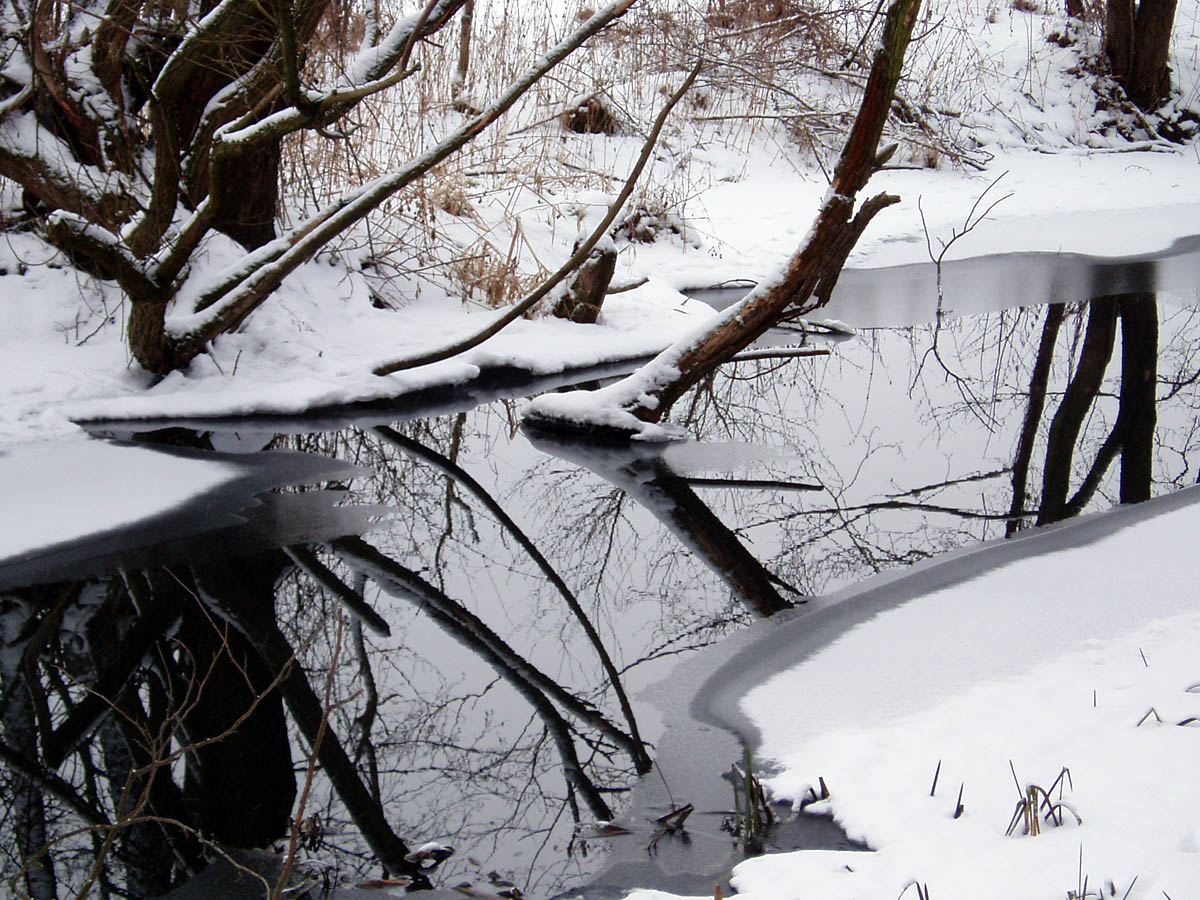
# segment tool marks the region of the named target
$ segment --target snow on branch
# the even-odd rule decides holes
[[[591,37],[627,11],[636,0],[617,0],[600,10],[519,76],[499,98],[424,154],[346,194],[276,240],[259,249],[241,265],[222,274],[216,282],[201,291],[195,307],[197,311],[213,308],[204,325],[193,321],[189,340],[202,342],[237,325],[283,282],[285,277],[313,256],[329,240],[356,224],[386,200],[465,146],[502,116],[531,87]]]
[[[790,313],[803,314],[827,303],[846,259],[865,227],[882,210],[900,199],[884,192],[867,199],[855,210],[855,197],[882,163],[878,147],[919,9],[920,0],[892,0],[858,113],[842,151],[831,184],[810,229],[797,250],[775,276],[764,280],[738,303],[676,342],[632,375],[601,390],[542,395],[531,402],[523,411],[523,422],[540,430],[658,439],[673,436],[659,424],[675,402],[707,374],[733,358]]]
[[[47,218],[46,231],[57,246],[83,252],[106,268],[135,302],[156,295],[158,286],[141,262],[129,250],[117,235],[79,215],[63,210],[56,210]]]
[[[398,21],[377,44],[364,48],[348,64],[345,79],[347,85],[351,87],[360,86],[383,78],[411,47],[415,36],[428,29],[436,30],[448,18],[462,6],[465,0],[435,0],[419,12]]]
[[[69,146],[50,131],[39,124],[34,112],[25,112],[0,118],[0,175],[9,177],[23,185],[37,183],[44,195],[56,205],[80,214],[91,220],[108,223],[119,221],[135,211],[138,204],[132,193],[133,185],[116,173],[109,173],[76,160]]]
[[[151,88],[153,95],[161,100],[174,95],[184,88],[186,82],[199,64],[198,57],[211,52],[215,42],[219,44],[219,38],[254,6],[252,0],[222,0],[215,8],[203,17],[182,41],[164,64]]]
[[[284,109],[251,124],[243,124],[241,120],[231,123],[217,131],[215,139],[218,143],[246,146],[265,143],[306,127],[326,125],[331,117],[330,112],[358,102],[367,97],[396,85],[416,72],[416,68],[408,68],[360,85],[342,84],[325,92],[310,90],[305,92],[307,101],[303,109],[294,106]]]
[[[485,328],[475,334],[438,349],[405,359],[381,365],[373,370],[374,374],[382,376],[449,358],[480,344],[526,313],[580,267],[607,233],[631,195],[642,172],[657,144],[659,136],[671,111],[688,91],[701,71],[702,62],[698,62],[661,110],[642,148],[640,155],[617,198],[610,206],[607,213],[586,239],[582,241],[564,264],[528,295]]]

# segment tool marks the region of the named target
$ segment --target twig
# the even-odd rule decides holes
[[[308,756],[304,782],[290,828],[288,847],[278,879],[269,900],[279,900],[283,892],[295,863],[297,850],[299,845],[301,824],[315,777],[319,750],[328,728],[329,717],[338,704],[332,703],[332,692],[342,644],[344,621],[339,611],[332,656],[327,670],[322,715],[318,729]]]
[[[377,375],[383,376],[450,358],[476,346],[491,337],[532,308],[581,265],[614,222],[633,191],[640,176],[651,156],[669,114],[690,88],[704,65],[702,60],[697,62],[682,84],[668,100],[655,122],[636,163],[621,191],[603,219],[560,268],[511,309],[488,326],[475,334],[440,349],[377,366],[372,372]]]

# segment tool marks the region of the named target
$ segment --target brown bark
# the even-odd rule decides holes
[[[595,251],[580,269],[553,310],[553,315],[580,324],[596,324],[607,291],[615,270],[617,253],[614,248]]]
[[[456,110],[468,114],[473,114],[478,112],[470,108],[463,98],[469,68],[471,49],[474,9],[474,0],[466,0],[462,8],[459,39],[458,58],[453,87],[453,98]]]
[[[1128,95],[1141,109],[1150,110],[1157,108],[1170,93],[1170,75],[1167,60],[1177,0],[1140,0],[1135,21],[1131,70],[1126,88]]]
[[[1178,0],[1139,0],[1135,10],[1134,0],[1108,0],[1106,7],[1106,25],[1105,50],[1113,77],[1124,86],[1127,95],[1141,110],[1150,111],[1155,110],[1170,93],[1169,45]]]
[[[218,215],[212,226],[237,241],[248,250],[256,249],[277,237],[275,224],[279,194],[279,171],[282,155],[281,141],[276,141],[265,146],[252,149],[241,157],[240,162],[245,168],[237,192],[223,198]]]
[[[176,346],[166,333],[164,316],[167,303],[163,301],[152,301],[132,302],[127,326],[128,330],[127,340],[134,357],[145,370],[158,375],[164,375],[183,364],[176,351]]]
[[[676,363],[680,376],[667,384],[645,393],[631,411],[645,422],[660,422],[673,404],[712,370],[725,363],[776,324],[792,305],[807,310],[818,308],[830,294],[848,254],[870,220],[882,209],[899,201],[895,195],[880,194],[870,198],[852,219],[853,196],[833,192],[822,208],[809,240],[791,262],[782,280],[742,307],[737,317],[710,333],[682,354]],[[850,181],[856,173],[852,171],[843,181]],[[817,302],[809,302],[816,294]]]
[[[1134,0],[1108,0],[1106,7],[1106,16],[1104,49],[1109,60],[1110,70],[1115,80],[1123,84],[1127,78],[1131,68],[1133,53],[1134,19]]]
[[[623,407],[643,422],[660,422],[679,398],[715,368],[723,364],[780,321],[786,312],[808,312],[827,302],[850,250],[874,215],[900,199],[884,193],[869,198],[855,214],[855,198],[876,168],[878,144],[886,122],[920,6],[919,0],[894,0],[888,9],[880,47],[875,54],[860,108],[836,168],[830,190],[805,243],[790,260],[783,276],[738,307],[736,317],[726,317],[700,339],[686,347],[665,350],[679,376],[649,389],[639,387],[635,395]],[[534,413],[525,419],[531,425],[552,430],[578,430],[578,424]]]

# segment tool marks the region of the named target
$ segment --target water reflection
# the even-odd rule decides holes
[[[316,888],[383,878],[500,894],[511,880],[526,893],[548,895],[589,878],[606,858],[572,856],[575,828],[622,812],[630,786],[656,762],[674,806],[697,805],[687,828],[707,836],[681,865],[704,866],[732,843],[719,832],[722,800],[672,795],[672,762],[655,759],[659,716],[636,702],[639,691],[667,675],[676,658],[758,617],[776,614],[864,576],[1111,503],[1136,501],[1195,479],[1200,332],[1196,314],[1138,293],[867,333],[826,359],[730,365],[701,384],[678,416],[701,440],[685,447],[612,449],[524,437],[511,400],[431,418],[304,431],[273,422],[255,438],[180,430],[154,435],[196,449],[289,449],[322,466],[242,484],[242,495],[211,498],[183,517],[0,568],[2,720],[4,874],[16,892],[39,898],[93,892],[152,898],[186,882],[229,847],[269,847],[268,886],[293,857],[292,879]],[[648,878],[646,823],[634,821],[612,851]],[[455,855],[415,851],[428,838],[455,845]],[[670,811],[643,807],[635,815],[651,819]],[[251,504],[249,494],[287,484]]]
[[[8,870],[13,886],[38,897],[111,890],[154,897],[203,868],[214,847],[259,847],[292,836],[325,882],[362,878],[380,866],[388,879],[427,887],[439,859],[419,855],[399,834],[507,841],[512,831],[528,842],[551,840],[556,816],[567,823],[612,817],[612,796],[651,765],[618,671],[582,604],[502,506],[454,460],[468,436],[464,416],[412,427],[428,440],[449,424],[447,454],[388,427],[282,441],[373,464],[369,477],[300,491],[370,511],[385,502],[394,525],[375,540],[336,528],[259,552],[196,553],[146,568],[117,553],[115,571],[12,589],[4,595],[4,746],[15,813],[8,823],[22,862]],[[581,647],[555,633],[566,625],[537,593],[548,583],[584,637]],[[596,684],[585,649],[602,663]],[[533,560],[533,572],[515,571],[521,555]]]

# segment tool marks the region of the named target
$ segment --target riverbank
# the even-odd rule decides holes
[[[825,781],[830,797],[806,807],[806,814],[828,815],[872,853],[812,849],[746,860],[734,869],[731,884],[747,900],[916,896],[943,896],[1053,898],[1070,891],[1089,896],[1182,897],[1196,879],[1200,841],[1194,817],[1200,794],[1189,774],[1200,734],[1200,673],[1193,658],[1200,622],[1191,589],[1200,573],[1193,556],[1179,551],[1178,537],[1200,526],[1200,496],[1195,488],[1006,540],[984,544],[840,592],[779,623],[759,623],[757,638],[739,634],[736,649],[719,646],[707,652],[724,663],[698,692],[692,715],[717,720],[750,739],[774,799],[802,803]],[[1042,834],[1028,836],[1021,816],[1007,833],[1027,783],[1051,793],[1055,812],[1039,809]],[[670,897],[657,891],[636,891],[630,900]]]
[[[600,326],[573,325],[546,318],[519,321],[481,346],[454,359],[380,378],[373,367],[451,343],[495,319],[471,280],[452,274],[472,259],[508,254],[513,276],[524,286],[569,254],[575,236],[604,210],[642,145],[640,118],[651,117],[677,72],[665,62],[621,77],[603,41],[589,60],[614,79],[609,98],[627,105],[625,127],[614,134],[570,134],[536,105],[513,114],[477,153],[538,151],[532,187],[519,164],[507,176],[473,174],[469,157],[435,189],[456,194],[456,203],[431,204],[417,231],[435,244],[391,249],[428,258],[428,265],[380,267],[374,237],[355,236],[349,247],[303,266],[236,334],[223,336],[188,368],[156,383],[131,361],[124,341],[125,303],[112,284],[80,272],[31,234],[13,232],[0,246],[0,349],[8,370],[0,407],[0,445],[73,434],[75,419],[288,414],[471,382],[497,366],[543,375],[654,353],[711,312],[682,291],[770,273],[802,240],[828,183],[824,170],[836,155],[841,123],[856,104],[855,76],[803,65],[770,75],[780,83],[770,88],[720,69],[705,75],[692,98],[676,110],[629,210],[648,224],[639,238],[621,237],[615,285],[632,289],[608,297]],[[902,198],[873,221],[848,262],[852,270],[909,264],[944,255],[945,260],[1027,251],[1123,256],[1156,251],[1193,232],[1200,201],[1200,157],[1194,147],[1154,136],[1111,99],[1113,86],[1098,66],[1099,32],[1034,3],[981,6],[966,0],[937,0],[907,59],[900,95],[921,117],[892,123],[901,151],[867,186]],[[1175,91],[1164,112],[1180,136],[1195,130],[1188,113],[1200,92],[1200,17],[1196,0],[1178,5],[1171,60]],[[214,240],[196,255],[194,266],[216,268],[237,262],[237,249]],[[814,113],[738,116],[751,103],[795,104]],[[854,296],[846,296],[835,316],[854,323]],[[553,6],[569,20],[576,11]]]
[[[63,268],[27,265],[47,250],[30,236],[13,235],[0,250],[0,286],[5,292],[0,348],[9,364],[8,388],[0,399],[0,443],[62,437],[77,431],[72,419],[187,418],[301,413],[308,409],[388,398],[437,387],[467,385],[492,367],[509,367],[539,376],[655,353],[712,310],[680,290],[757,275],[800,238],[819,188],[809,178],[794,174],[768,205],[767,184],[783,177],[772,170],[739,186],[747,192],[740,209],[730,202],[713,218],[722,233],[745,239],[737,254],[725,246],[719,255],[668,242],[638,248],[622,260],[622,282],[649,279],[641,288],[609,297],[601,325],[577,325],[553,319],[520,320],[478,348],[454,359],[381,378],[370,373],[379,362],[439,346],[478,329],[498,315],[431,292],[398,310],[374,308],[367,285],[354,273],[322,261],[310,264],[237,334],[224,337],[188,369],[154,384],[129,361],[123,341],[122,302],[109,285]],[[1071,160],[1030,153],[1012,154],[1004,188],[1014,193],[952,248],[946,259],[1025,250],[1119,256],[1160,250],[1193,231],[1200,203],[1197,163],[1180,153],[1140,152]],[[956,172],[894,172],[878,176],[878,188],[898,192],[905,200],[874,223],[850,262],[854,269],[927,261],[919,212],[924,208],[930,235],[948,238],[963,222],[986,180]],[[835,299],[837,317],[853,323],[853,297]],[[1109,188],[1130,167],[1137,173],[1120,192]],[[1067,197],[1084,204],[1078,211],[1063,212]],[[1087,208],[1096,199],[1130,205]]]

